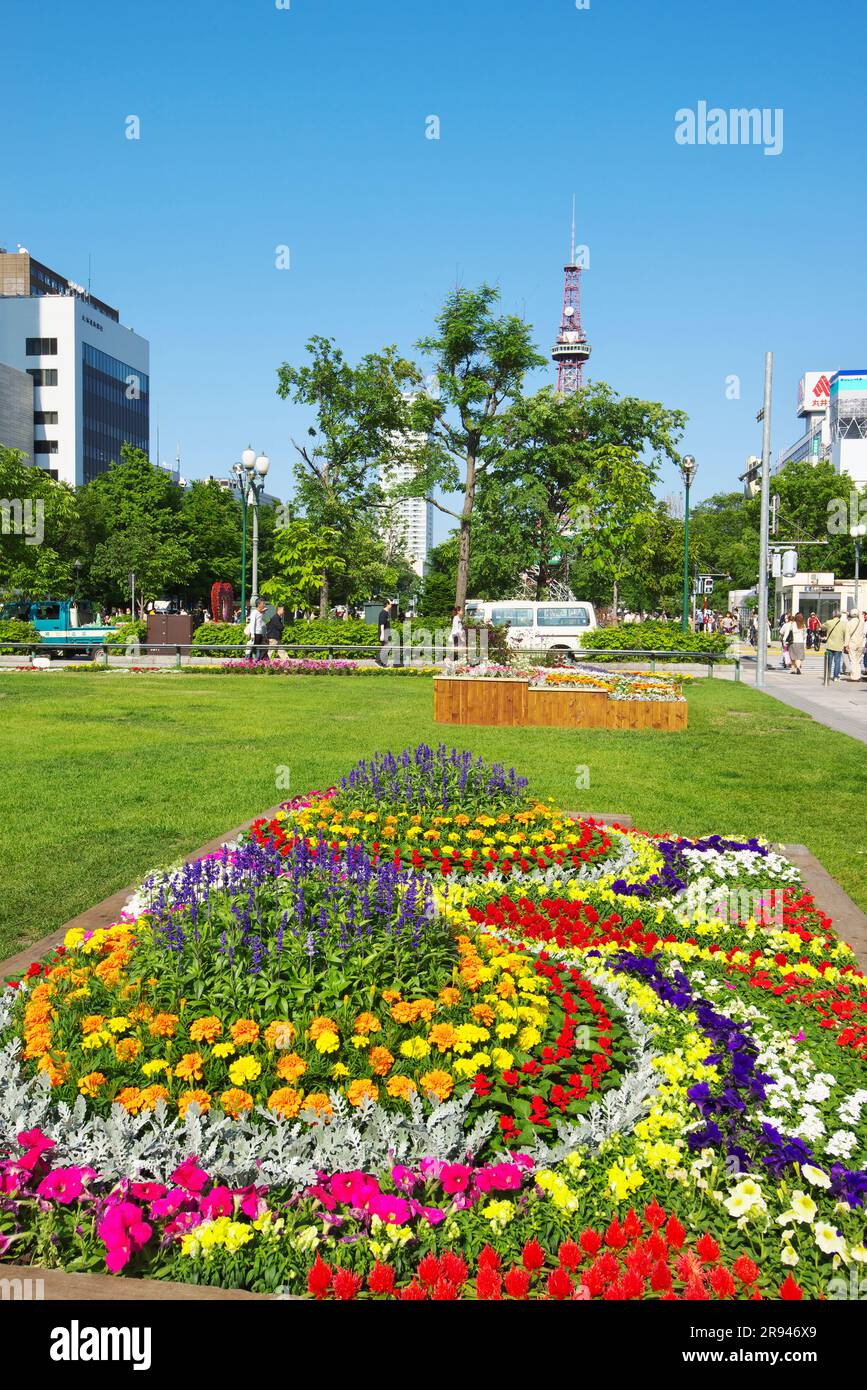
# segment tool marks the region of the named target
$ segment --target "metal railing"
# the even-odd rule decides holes
[[[215,656],[219,659],[245,659],[246,647],[233,644],[204,642],[200,643],[153,643],[146,640],[120,643],[100,643],[81,648],[94,664],[100,661],[105,668],[111,665],[110,657],[115,656],[128,661],[166,653],[174,656],[174,667],[182,668],[185,654],[188,664],[196,657],[206,660]],[[586,649],[569,655],[588,664],[640,659],[649,663],[651,673],[656,673],[658,662],[707,665],[709,678],[713,676],[713,666],[720,663],[735,665],[734,681],[741,679],[741,657],[726,653],[631,649]],[[279,649],[288,653],[321,654],[348,659],[363,653],[374,657],[382,651],[381,643],[310,643],[280,642]],[[58,646],[5,641],[0,642],[0,656],[14,648],[24,654],[50,657],[54,653],[71,649]],[[548,659],[551,654],[550,649],[520,648],[520,656]],[[266,660],[274,655],[274,650],[259,646],[260,658]],[[430,664],[439,664],[439,659],[433,655]],[[397,664],[412,665],[412,659]]]

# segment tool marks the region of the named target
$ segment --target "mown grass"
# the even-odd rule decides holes
[[[4,733],[0,793],[0,959],[52,930],[72,915],[287,797],[275,782],[281,767],[290,770],[292,794],[331,783],[362,754],[441,738],[511,765],[530,777],[533,790],[571,809],[629,814],[641,828],[699,834],[715,831],[806,843],[855,900],[867,907],[863,795],[867,756],[864,746],[741,684],[703,680],[690,689],[690,730],[677,734],[489,728],[454,729],[432,723],[432,684],[427,678],[381,676],[278,678],[190,675],[0,674],[0,725]],[[589,768],[590,790],[576,791],[576,767]]]

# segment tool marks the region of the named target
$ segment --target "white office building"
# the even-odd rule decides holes
[[[829,460],[837,473],[859,488],[867,486],[867,369],[805,373],[799,384],[797,415],[803,422],[803,432],[793,444],[778,455],[776,467],[777,472],[789,462]]]
[[[120,323],[118,311],[38,262],[25,251],[9,254],[0,250],[0,363],[30,378],[32,385],[30,444],[28,450],[32,463],[47,470],[53,477],[75,487],[88,483],[119,459],[123,442],[149,452],[149,347],[147,341]]]
[[[390,552],[405,555],[418,576],[422,579],[427,571],[428,561],[433,542],[433,505],[424,498],[393,498],[386,514],[384,532]],[[380,471],[380,483],[387,497],[398,486],[412,479],[414,471],[411,462],[400,462],[387,465]]]

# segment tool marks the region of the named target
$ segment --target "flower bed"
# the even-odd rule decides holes
[[[221,663],[220,670],[234,674],[277,675],[352,675],[359,669],[357,663],[345,660],[304,658],[305,659],[273,658],[266,657],[262,659],[229,659]]]
[[[294,800],[236,844],[193,864],[152,875],[111,928],[69,933],[63,946],[0,993],[0,1253],[12,1260],[330,1298],[726,1299],[824,1297],[834,1276],[867,1263],[864,1205],[867,1192],[867,985],[851,954],[783,857],[757,838],[653,836],[573,819],[533,796],[515,773],[448,750],[423,748],[358,764],[336,787]]]

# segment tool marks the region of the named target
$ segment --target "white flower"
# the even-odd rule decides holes
[[[804,1099],[808,1102],[822,1102],[830,1097],[830,1090],[827,1086],[820,1082],[817,1076],[804,1093]]]
[[[847,1158],[857,1146],[858,1142],[856,1135],[848,1130],[838,1130],[830,1139],[826,1147],[829,1154],[835,1157]]]
[[[846,1241],[833,1227],[826,1223],[818,1223],[814,1228],[814,1237],[817,1245],[825,1254],[833,1254],[846,1255]]]
[[[867,1245],[862,1243],[851,1247],[849,1253],[853,1260],[860,1263],[867,1263]]]
[[[745,1179],[734,1188],[724,1204],[730,1215],[740,1218],[754,1210],[759,1211],[767,1210],[759,1184],[754,1179]]]
[[[818,1168],[809,1164],[801,1166],[801,1174],[808,1182],[817,1187],[828,1190],[831,1186],[831,1179],[827,1174]]]
[[[791,1244],[787,1243],[783,1245],[780,1258],[783,1265],[794,1266],[798,1264],[799,1258],[796,1252]]]

